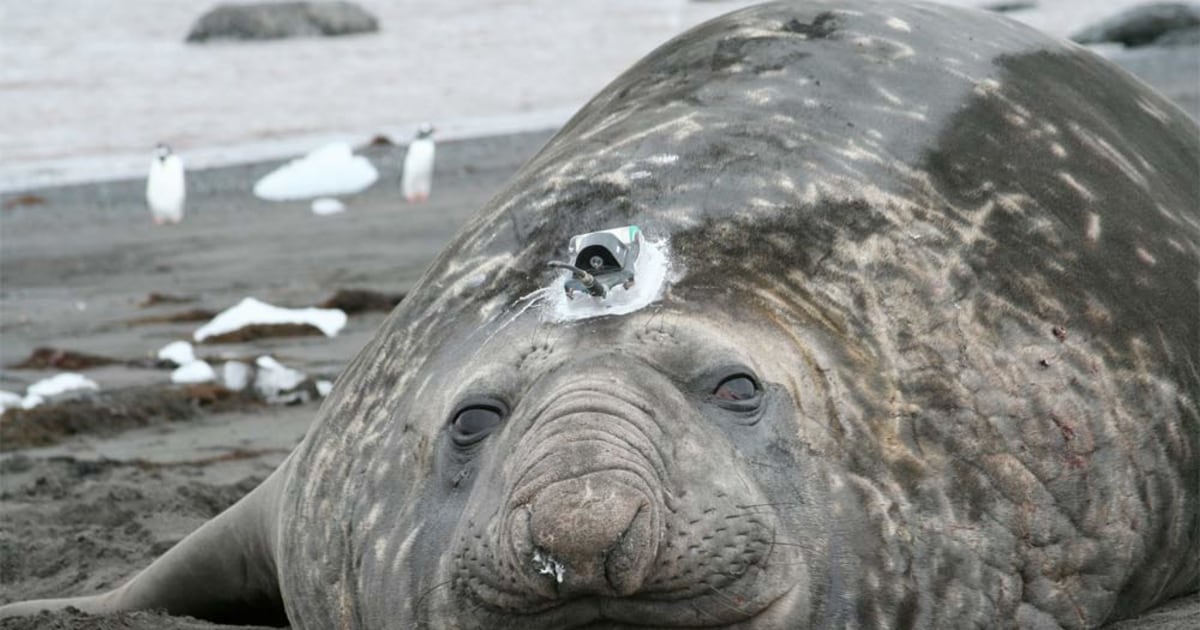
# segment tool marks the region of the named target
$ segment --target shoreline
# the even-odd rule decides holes
[[[372,133],[348,132],[303,134],[281,138],[191,149],[182,154],[189,176],[197,172],[230,167],[250,167],[262,163],[279,164],[302,156],[330,142],[347,142],[357,151],[367,147],[375,138],[384,137],[402,148],[414,136],[419,125],[415,124],[383,126]],[[0,167],[0,196],[15,196],[55,188],[144,178],[154,147],[139,153],[121,153],[32,161],[20,165]],[[436,123],[438,145],[508,136],[547,132],[559,129],[579,108],[559,108],[508,116],[440,121]]]
[[[418,123],[379,126],[374,132],[350,131],[299,134],[270,140],[250,140],[235,144],[194,148],[181,153],[189,173],[228,167],[250,168],[260,163],[280,164],[331,142],[347,142],[358,151],[381,135],[402,148],[415,134]],[[0,202],[25,194],[62,187],[107,183],[144,177],[153,149],[148,147],[144,152],[103,154],[74,158],[47,159],[0,167]],[[1113,44],[1085,48],[1125,70],[1153,88],[1188,114],[1193,120],[1200,121],[1200,46],[1124,48]],[[439,144],[545,132],[561,128],[582,105],[571,107],[550,108],[507,115],[434,121]]]

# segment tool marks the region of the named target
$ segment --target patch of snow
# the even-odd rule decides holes
[[[206,361],[200,360],[196,360],[176,368],[171,374],[171,382],[178,384],[191,384],[211,382],[216,380],[216,374],[212,367]]]
[[[310,391],[305,388],[300,388],[308,379],[307,375],[302,372],[284,366],[270,356],[265,355],[259,357],[256,361],[257,371],[254,383],[254,387],[257,394],[270,404],[280,404],[303,403],[311,399]]]
[[[316,382],[316,386],[317,390],[321,397],[327,397],[333,388],[333,382],[326,380],[320,380]]]
[[[345,211],[346,207],[340,200],[329,197],[321,197],[312,201],[311,207],[311,211],[318,216],[326,216],[341,213]]]
[[[304,373],[284,366],[272,357],[265,355],[256,359],[256,364],[259,369],[256,380],[256,386],[260,391],[267,390],[282,391],[294,388],[300,384],[307,378]]]
[[[170,343],[158,350],[156,357],[161,360],[171,361],[177,366],[183,366],[196,360],[193,347],[191,343],[184,341],[176,341]]]
[[[195,331],[192,338],[198,343],[210,337],[231,332],[253,324],[308,324],[315,327],[328,337],[334,337],[347,323],[347,315],[339,309],[321,309],[317,308],[291,309],[273,306],[253,298],[245,298],[238,304],[218,314],[211,321]]]
[[[30,409],[44,403],[47,398],[70,392],[89,390],[99,390],[99,385],[77,373],[61,373],[52,377],[37,382],[29,386],[26,391],[26,395],[20,400],[20,408]],[[8,408],[9,404],[5,404],[3,408]]]
[[[378,179],[378,172],[367,158],[353,155],[350,145],[344,142],[335,142],[321,147],[276,169],[259,180],[253,188],[254,194],[260,198],[273,201],[295,200],[334,195],[351,194],[365,190]]]
[[[3,414],[7,409],[14,408],[22,408],[22,396],[12,392],[0,390],[0,414]]]
[[[27,397],[31,395],[46,398],[73,391],[86,390],[99,390],[99,386],[94,382],[77,373],[61,373],[33,384],[27,388]]]
[[[240,391],[246,388],[250,384],[252,370],[250,366],[240,361],[228,361],[223,365],[222,372],[222,382],[224,387],[230,390],[236,391]]]

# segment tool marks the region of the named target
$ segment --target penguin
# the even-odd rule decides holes
[[[427,200],[431,191],[435,157],[435,143],[433,137],[434,127],[427,122],[420,126],[416,137],[409,145],[404,161],[402,179],[402,191],[406,200],[411,203],[419,203]]]
[[[181,158],[173,152],[167,144],[159,143],[156,149],[156,154],[150,165],[146,191],[146,199],[156,225],[167,223],[179,223],[183,216],[185,196],[185,179],[184,168]]]

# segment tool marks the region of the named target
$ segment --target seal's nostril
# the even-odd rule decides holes
[[[658,542],[649,514],[651,507],[647,495],[612,473],[596,473],[582,477],[565,480],[546,487],[533,499],[530,532],[538,556],[530,559],[541,572],[551,565],[547,559],[553,559],[552,576],[563,585],[562,592],[576,594],[628,595],[637,591],[644,581],[656,555]]]

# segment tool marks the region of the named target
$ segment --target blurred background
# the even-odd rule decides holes
[[[169,142],[195,168],[286,156],[303,152],[331,138],[366,139],[380,132],[404,141],[422,121],[436,121],[440,138],[449,139],[555,127],[626,67],[675,34],[716,15],[752,3],[743,1],[635,0],[361,0],[356,4],[377,19],[378,32],[338,37],[312,37],[265,41],[184,42],[192,26],[218,3],[193,0],[49,0],[42,2],[0,1],[0,191],[142,174],[146,155],[157,142]],[[1033,5],[1007,12],[1009,16],[1064,38],[1127,7],[1154,4],[1151,0],[1039,0],[1035,2],[1001,2],[997,0],[949,0],[949,4],[983,7]],[[1098,47],[1106,55],[1122,57],[1171,57],[1123,50],[1118,46]]]

